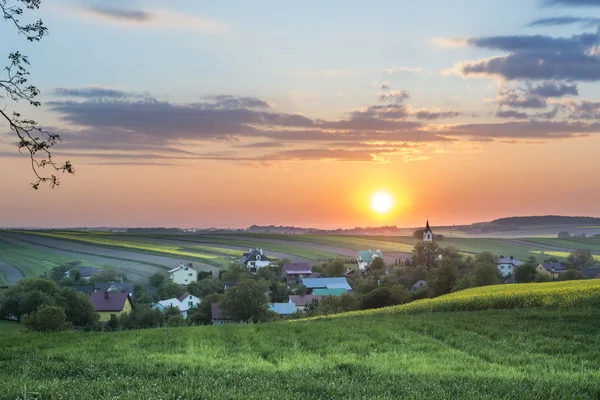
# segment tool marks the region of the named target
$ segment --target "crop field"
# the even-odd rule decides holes
[[[24,328],[20,323],[8,321],[4,321],[0,320],[0,337],[1,337],[5,334],[7,334],[20,333],[24,331]]]
[[[0,238],[0,260],[18,269],[27,277],[36,277],[46,272],[51,270],[54,266],[63,264],[71,260],[69,258],[58,256],[49,251],[45,252],[31,249],[23,246],[19,246],[5,241]]]
[[[81,399],[197,399],[321,399],[325,398],[372,399],[594,399],[600,394],[600,308],[583,302],[577,308],[561,301],[545,308],[447,312],[392,313],[388,312],[352,313],[341,317],[250,325],[237,325],[163,329],[110,333],[4,334],[0,355],[0,393],[7,399],[24,399],[25,389],[30,397],[38,396],[44,399],[74,398]],[[538,284],[539,290],[555,290],[551,295],[566,299],[573,294],[574,282],[568,285]],[[471,298],[504,292],[506,286],[479,288],[466,294]],[[589,300],[596,297],[599,287],[580,286]],[[532,286],[520,285],[516,292],[531,293]]]
[[[521,240],[531,243],[535,245],[540,244],[548,246],[564,248],[565,249],[580,249],[589,250],[597,252],[600,252],[600,238],[580,238],[558,239],[532,238],[524,238]]]

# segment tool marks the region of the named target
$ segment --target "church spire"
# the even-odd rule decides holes
[[[433,232],[430,227],[428,219],[427,220],[426,227],[424,231],[423,232],[423,241],[426,242],[432,242],[434,238],[433,233]]]
[[[431,230],[428,219],[427,220],[425,231],[428,232],[426,231],[431,231]]]

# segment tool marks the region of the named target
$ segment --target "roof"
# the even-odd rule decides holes
[[[134,284],[130,282],[99,282],[94,284],[95,289],[101,292],[120,292],[129,293],[133,300],[135,297],[134,288]]]
[[[192,263],[188,263],[188,264],[181,263],[179,266],[168,271],[168,273],[172,273],[184,268],[186,268],[186,267],[190,269],[195,270]]]
[[[312,289],[316,289],[321,288],[330,289],[343,288],[348,291],[353,290],[345,277],[337,277],[335,278],[303,278],[302,282],[307,288]]]
[[[91,294],[94,290],[94,286],[90,286],[92,285],[88,286],[64,286],[61,288],[69,288],[77,292],[83,292],[81,293]]]
[[[182,309],[182,304],[178,299],[174,298],[171,299],[163,300],[162,300],[157,303],[158,304],[165,308],[165,309],[171,307],[176,307],[181,311],[186,311]]]
[[[180,302],[183,302],[187,297],[192,296],[197,298],[197,297],[192,295],[188,292],[187,291],[181,295],[178,299]]]
[[[430,226],[428,219],[426,225],[424,233],[425,232],[432,232],[431,228],[430,227]]]
[[[79,271],[81,277],[90,277],[100,272],[101,270],[97,268],[89,266],[78,266],[73,268],[72,267],[70,271],[69,272],[74,269]]]
[[[314,301],[320,301],[323,297],[324,296],[308,295],[290,295],[289,298],[291,303],[294,303],[296,306],[301,307],[305,306],[313,302]]]
[[[525,263],[519,260],[509,257],[502,257],[498,259],[496,263],[499,264],[511,264],[514,266],[519,266],[525,264]]]
[[[373,250],[360,250],[359,253],[359,258],[363,261],[368,262],[372,262],[375,258],[380,257],[378,258],[383,258],[383,253],[379,250],[371,251]]]
[[[220,308],[219,304],[215,302],[216,303],[211,303],[211,316],[213,320],[218,319],[230,319],[229,317],[224,314]]]
[[[340,296],[345,293],[347,292],[347,290],[343,288],[332,288],[328,289],[315,289],[313,290],[313,294],[319,296]]]
[[[282,272],[289,274],[287,275],[302,274],[306,274],[310,275],[312,272],[309,264],[307,263],[288,263],[283,266]]]
[[[261,254],[259,249],[253,249],[248,253],[244,253],[240,261],[241,264],[245,264],[250,261],[260,260],[261,261],[271,261],[269,257],[268,257],[264,254],[265,253]]]
[[[273,311],[278,314],[281,315],[288,315],[295,314],[296,312],[296,304],[294,303],[273,303],[269,305],[269,310]]]
[[[563,272],[566,270],[565,269],[561,263],[557,262],[555,263],[543,263],[541,264],[543,268],[550,272]]]
[[[427,283],[425,280],[419,280],[414,284],[412,285],[412,289],[417,289],[428,284]]]
[[[307,277],[310,278],[322,278],[326,276],[323,273],[319,272],[313,272]]]
[[[116,311],[118,312],[123,311],[125,305],[129,298],[128,293],[114,292],[104,292],[102,293],[93,293],[90,298],[91,302],[95,307],[97,311]]]
[[[600,270],[591,268],[586,268],[577,270],[588,278],[593,279],[600,275]]]

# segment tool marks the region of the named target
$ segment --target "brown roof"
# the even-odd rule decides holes
[[[130,301],[128,293],[114,292],[106,292],[102,293],[96,293],[92,294],[90,299],[92,303],[95,307],[97,311],[123,311],[126,301]]]
[[[183,302],[186,298],[187,297],[190,295],[187,291],[181,295],[178,299],[180,302]]]
[[[215,303],[211,303],[211,317],[213,320],[216,319],[231,319],[222,312],[218,303],[214,302]]]
[[[322,300],[325,296],[315,295],[290,295],[289,297],[290,301],[300,307],[305,306],[309,304],[314,300],[318,301]]]

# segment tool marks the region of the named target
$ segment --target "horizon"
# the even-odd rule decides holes
[[[562,214],[600,216],[596,201],[600,192],[592,183],[600,165],[596,150],[600,144],[600,5],[593,1],[543,0],[493,2],[426,0],[421,2],[377,0],[366,5],[359,1],[280,3],[264,0],[246,4],[143,1],[57,0],[43,5],[26,19],[42,18],[51,35],[31,44],[8,24],[0,25],[0,34],[30,59],[30,82],[41,90],[39,109],[18,103],[15,109],[64,139],[54,149],[54,160],[74,162],[75,176],[62,175],[59,188],[32,190],[29,183],[34,180],[28,157],[19,155],[13,133],[0,130],[0,167],[4,170],[1,225],[16,227],[209,227],[239,229],[253,224],[340,229],[369,226],[421,227],[428,218],[436,226],[466,225],[513,215]],[[387,195],[383,210],[371,204],[377,192]]]

